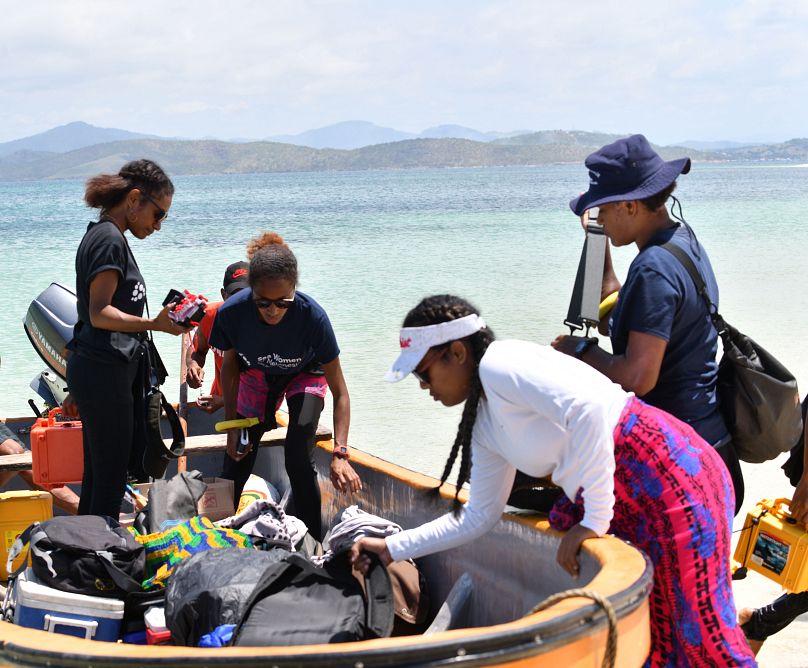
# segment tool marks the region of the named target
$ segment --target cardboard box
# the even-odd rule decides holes
[[[235,513],[234,494],[234,481],[216,477],[214,478],[203,478],[208,485],[204,494],[200,499],[198,503],[198,510],[201,515],[207,517],[213,521],[220,520],[231,516]]]
[[[212,478],[202,478],[208,486],[205,492],[198,502],[197,509],[199,514],[215,521],[234,515],[234,481],[212,476]],[[129,513],[120,515],[120,523],[124,526],[130,526],[134,520],[134,514]],[[153,483],[144,483],[133,486],[138,491],[146,497]]]

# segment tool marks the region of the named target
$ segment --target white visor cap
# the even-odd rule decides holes
[[[486,325],[482,317],[476,314],[472,314],[461,318],[423,327],[409,327],[400,329],[400,343],[401,353],[384,377],[386,382],[399,382],[414,370],[430,348],[439,345],[469,336],[483,329]]]

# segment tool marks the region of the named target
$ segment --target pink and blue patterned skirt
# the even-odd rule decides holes
[[[616,470],[614,515],[609,532],[634,544],[650,557],[654,568],[654,582],[649,601],[651,621],[652,648],[646,665],[656,667],[757,666],[737,620],[730,579],[730,528],[733,520],[734,494],[730,478],[722,459],[690,426],[633,397],[627,403],[614,433]],[[559,498],[550,514],[551,526],[565,531],[583,518],[583,502],[580,491],[574,503],[564,495]]]

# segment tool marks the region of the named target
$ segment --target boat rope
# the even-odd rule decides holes
[[[602,668],[613,668],[615,664],[617,645],[617,616],[612,605],[606,597],[595,591],[580,588],[576,588],[563,591],[550,596],[533,607],[527,614],[529,615],[546,609],[566,599],[578,597],[591,599],[603,609],[607,619],[608,627],[606,647],[602,663]]]

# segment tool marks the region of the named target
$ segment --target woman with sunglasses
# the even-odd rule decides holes
[[[449,407],[466,402],[455,441],[440,481],[445,483],[459,454],[458,488],[470,481],[469,501],[463,508],[455,496],[455,511],[415,528],[384,538],[362,538],[352,546],[352,561],[365,572],[370,560],[361,551],[377,553],[384,562],[415,558],[463,545],[492,528],[505,508],[517,469],[536,477],[550,476],[569,498],[578,500],[573,515],[551,512],[550,521],[556,529],[566,530],[558,549],[557,562],[574,577],[580,572],[577,557],[582,541],[611,533],[635,544],[648,554],[655,568],[650,602],[652,646],[648,666],[752,666],[756,664],[736,620],[729,570],[730,533],[728,519],[734,503],[730,478],[717,453],[689,426],[657,408],[647,405],[586,364],[546,346],[520,341],[497,341],[475,308],[459,297],[440,295],[424,299],[406,316],[400,334],[401,353],[385,379],[396,382],[412,372],[432,397]]]
[[[278,234],[269,232],[249,242],[247,249],[250,288],[233,295],[219,308],[210,337],[210,346],[223,352],[221,380],[226,420],[255,417],[261,421],[249,429],[249,444],[240,444],[240,429],[229,429],[222,477],[234,480],[235,499],[239,497],[255,463],[262,434],[276,427],[275,413],[285,396],[290,414],[284,449],[286,471],[291,487],[295,512],[316,539],[322,539],[320,495],[314,463],[315,436],[327,389],[332,389],[334,411],[334,448],[330,471],[331,481],[339,491],[355,492],[361,489],[361,481],[349,462],[348,437],[350,401],[339,359],[339,350],[329,318],[323,308],[311,297],[297,290],[298,268],[296,257]]]
[[[91,178],[87,183],[84,199],[88,207],[100,210],[99,220],[88,225],[76,254],[76,285],[78,318],[69,348],[72,352],[67,365],[67,380],[70,393],[63,406],[66,415],[81,417],[83,423],[84,467],[79,513],[118,516],[129,473],[140,480],[147,479],[142,460],[144,439],[134,437],[143,420],[143,378],[145,359],[145,332],[152,330],[178,335],[186,330],[170,321],[167,306],[153,318],[143,316],[146,299],[145,282],[126,239],[127,232],[137,239],[143,239],[160,230],[172,202],[175,187],[163,170],[152,161],[143,159],[126,163],[117,174],[104,174]]]

